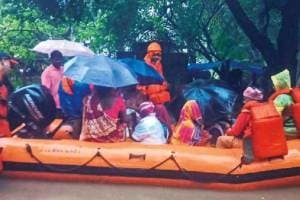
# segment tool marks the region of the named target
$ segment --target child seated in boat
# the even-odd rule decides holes
[[[105,87],[95,86],[93,91],[91,95],[89,95],[84,98],[83,119],[82,130],[80,136],[80,140],[100,142],[119,142],[125,140],[125,124],[127,120],[125,110],[126,112],[126,107],[122,97],[119,95],[115,89]]]
[[[272,81],[275,89],[275,93],[270,97],[273,102],[276,109],[280,114],[283,118],[284,122],[284,126],[285,134],[289,140],[290,139],[296,138],[300,136],[300,134],[297,130],[295,124],[292,114],[291,110],[291,106],[294,104],[294,100],[292,96],[290,94],[291,88],[291,84],[290,75],[288,70],[285,70],[275,75],[271,76]],[[274,96],[274,100],[273,98],[272,96]]]
[[[153,103],[149,101],[148,101],[141,103],[139,107],[139,114],[141,118],[135,127],[131,137],[136,141],[147,144],[164,144],[167,142],[167,138],[164,133],[164,129],[162,125],[158,119],[157,119],[155,111],[155,107]]]
[[[247,161],[245,162],[251,162],[253,159],[253,155],[251,146],[251,138],[250,140],[251,131],[250,122],[251,118],[250,109],[251,107],[259,104],[259,102],[263,100],[263,93],[259,89],[251,87],[249,87],[244,90],[243,94],[244,100],[244,105],[233,126],[226,131],[226,135],[224,136],[220,136],[217,141],[216,146],[218,148],[239,148],[243,146],[244,148],[244,156]],[[239,138],[243,137],[243,140]]]
[[[134,128],[137,124],[140,119],[139,112],[139,107],[143,102],[147,102],[148,100],[146,95],[139,91],[134,88],[134,89],[129,90],[124,92],[125,100],[126,98],[126,104],[128,112],[131,116],[129,121],[128,122],[128,127],[133,130]],[[157,119],[159,120],[162,125],[164,129],[164,133],[167,138],[171,135],[171,119],[164,105],[154,105],[154,111]],[[132,131],[130,131],[131,135]]]
[[[181,110],[179,120],[176,126],[171,139],[171,143],[174,144],[184,144],[198,146],[204,146],[209,144],[209,141],[211,137],[208,132],[204,130],[204,126],[202,118],[202,116],[200,108],[198,104],[195,100],[190,100],[186,102]]]

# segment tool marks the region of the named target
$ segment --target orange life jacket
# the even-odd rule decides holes
[[[297,88],[293,88],[291,92],[291,94],[295,103],[300,103],[300,87],[295,87]]]
[[[292,111],[295,124],[296,127],[299,132],[300,130],[300,103],[295,103],[297,104],[293,104],[292,107]]]
[[[273,103],[263,103],[259,105],[254,106],[250,109],[251,115],[252,142],[254,155],[258,159],[262,159],[276,157],[286,155],[288,152],[287,144],[284,132],[283,119],[277,111]]]
[[[274,101],[275,100],[277,96],[284,94],[290,94],[291,90],[292,89],[280,89],[282,90],[278,90],[273,93],[268,99],[268,100],[270,103]]]
[[[298,131],[300,131],[300,88],[298,87],[294,88],[293,88],[291,92],[293,99],[295,103],[292,106],[292,111],[295,124]]]
[[[146,86],[140,87],[139,87],[142,92],[148,96],[149,100],[153,102],[155,104],[163,104],[167,102],[170,102],[171,98],[170,97],[170,93],[169,93],[167,84],[164,80],[163,84],[154,84]],[[159,61],[155,64],[154,65],[151,61],[151,58],[154,52],[150,51],[151,52],[148,52],[144,59],[146,63],[153,67],[157,72],[159,72],[162,77],[164,77],[163,74],[163,70],[162,65]]]
[[[75,81],[67,77],[63,77],[61,81],[62,87],[64,91],[65,92],[70,95],[73,95],[74,93],[72,87],[73,86]]]
[[[295,123],[295,125],[298,131],[300,131],[300,88],[298,87],[291,89],[285,89],[279,90],[272,94],[269,98],[269,102],[273,101],[277,96],[283,94],[287,94],[291,95],[294,101],[294,103],[289,109],[288,107],[288,111],[290,111]]]
[[[7,88],[3,83],[0,87],[0,137],[10,137],[11,135],[11,134],[8,121],[7,122],[8,106],[7,107],[8,90]]]

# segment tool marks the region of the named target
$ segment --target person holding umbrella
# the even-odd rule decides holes
[[[78,81],[82,83],[95,85],[91,94],[85,97],[83,101],[83,107],[82,128],[79,139],[84,141],[105,142],[112,142],[123,141],[125,138],[125,127],[127,120],[125,111],[126,107],[123,99],[117,89],[131,86],[135,86],[139,83],[136,78],[122,62],[103,56],[98,55],[92,57],[78,56],[71,59],[64,66],[64,75],[75,81]]]
[[[127,118],[126,117],[126,107],[122,97],[118,93],[116,89],[110,87],[94,86],[92,94],[85,97],[84,102],[82,125],[82,130],[80,136],[80,140],[86,141],[101,142],[119,142],[125,140],[125,131]]]
[[[63,56],[61,52],[56,50],[53,50],[50,55],[51,65],[50,65],[42,72],[41,79],[41,84],[48,88],[54,99],[56,104],[56,107],[59,111],[61,109],[58,92],[59,84],[63,76]]]
[[[11,136],[9,125],[8,120],[7,122],[8,107],[7,103],[9,91],[7,83],[7,75],[10,71],[13,65],[18,63],[18,62],[10,57],[7,53],[1,52],[0,53],[0,137],[7,137]]]

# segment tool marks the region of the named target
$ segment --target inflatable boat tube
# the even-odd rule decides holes
[[[253,189],[291,185],[300,185],[300,139],[288,141],[288,154],[282,158],[254,162],[248,165],[240,165],[242,149],[220,149],[209,147],[197,147],[170,145],[145,145],[137,143],[123,142],[125,143],[96,143],[73,140],[55,140],[8,138],[1,138],[0,143],[3,168],[0,176],[5,177],[32,178],[68,181],[85,181],[119,183],[145,184],[194,188],[224,189],[227,190],[240,190]]]

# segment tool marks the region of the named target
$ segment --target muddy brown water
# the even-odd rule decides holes
[[[166,200],[216,200],[218,199],[225,200],[295,200],[300,199],[300,187],[288,187],[251,191],[222,191],[198,189],[177,188],[131,185],[93,183],[75,182],[62,182],[30,180],[11,179],[5,178],[0,178],[0,200],[82,200],[107,200],[157,200],[161,199]]]

